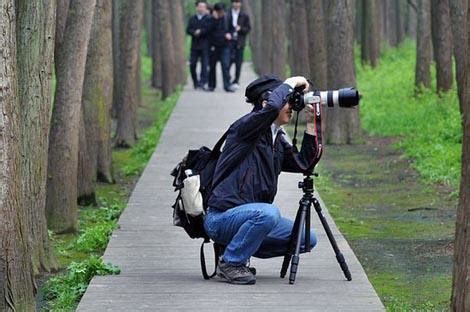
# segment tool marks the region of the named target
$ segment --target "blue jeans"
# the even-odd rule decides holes
[[[208,87],[213,90],[216,86],[216,65],[220,60],[221,65],[223,82],[224,90],[228,90],[230,87],[230,75],[229,71],[230,61],[230,49],[228,45],[224,47],[211,47],[209,54],[209,70]]]
[[[252,255],[259,258],[268,258],[285,255],[287,251],[293,225],[293,221],[282,217],[281,216],[278,208],[271,204],[263,203],[249,203],[224,211],[220,211],[216,209],[210,209],[205,219],[204,226],[207,233],[211,239],[218,243],[227,246],[223,255],[223,260],[228,263],[235,265],[245,264]],[[312,229],[310,241],[312,249],[316,244],[316,237]],[[302,237],[301,253],[305,251],[304,244],[304,237]]]

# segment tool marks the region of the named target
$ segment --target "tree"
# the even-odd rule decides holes
[[[459,201],[457,211],[457,216],[454,249],[454,257],[453,280],[451,304],[452,311],[470,311],[470,305],[470,233],[470,125],[470,59],[469,55],[470,49],[470,0],[450,0],[451,25],[454,41],[454,54],[456,62],[456,72],[460,111],[462,115],[463,140],[462,153],[462,172],[461,176]]]
[[[418,0],[418,12],[417,10],[418,20],[417,30],[416,49],[417,52],[416,57],[415,84],[416,90],[420,91],[421,87],[430,88],[431,84],[430,66],[431,64],[431,30],[430,7],[430,2],[427,0]]]
[[[0,109],[1,113],[0,124],[0,169],[2,173],[0,179],[0,311],[33,311],[35,307],[34,292],[35,291],[31,263],[31,255],[28,248],[28,232],[25,222],[27,213],[23,204],[21,177],[21,145],[18,135],[21,131],[20,118],[20,108],[18,104],[18,95],[16,48],[16,16],[15,0],[5,0],[0,3],[0,39],[1,61],[0,88]]]
[[[95,192],[97,177],[110,184],[113,180],[111,170],[111,111],[113,92],[112,28],[112,0],[97,0],[88,48],[82,97],[82,116],[80,124],[79,164],[78,177],[78,194],[79,202],[84,205],[96,204]]]
[[[152,87],[157,88],[162,88],[162,63],[161,50],[160,45],[162,45],[160,28],[159,19],[158,7],[153,0],[151,3],[151,40],[152,48],[151,46],[152,66],[152,74],[151,83]]]
[[[288,24],[290,33],[289,36],[289,63],[291,71],[291,75],[299,75],[308,77],[310,73],[309,66],[308,36],[307,29],[307,13],[305,9],[305,0],[290,0],[289,4],[290,17],[296,21]]]
[[[143,0],[125,1],[121,11],[126,13],[121,15],[120,28],[120,35],[119,39],[120,47],[120,53],[119,58],[120,62],[119,69],[120,89],[117,95],[118,99],[117,123],[116,138],[116,146],[123,147],[129,147],[134,145],[137,138],[137,109],[139,105],[138,98],[139,100],[140,86],[138,87],[136,82],[139,74],[139,62],[141,35],[141,30],[143,15]]]
[[[328,8],[327,38],[328,42],[328,89],[336,89],[356,85],[353,50],[353,4],[353,0],[330,0]],[[353,109],[335,108],[327,109],[326,118],[326,137],[327,143],[334,144],[349,144],[354,142],[358,137],[360,133],[359,112],[358,108]]]
[[[184,51],[184,44],[185,32],[183,22],[183,9],[181,0],[173,1],[169,1],[170,5],[171,15],[171,25],[173,42],[175,58],[176,72],[176,84],[185,84],[186,80],[186,66]]]
[[[261,17],[262,16],[261,9],[261,0],[245,0],[243,7],[248,15],[253,25],[251,32],[250,31],[249,41],[252,52],[253,65],[255,72],[259,74],[261,73],[262,53],[263,51],[261,47],[262,42]]]
[[[46,210],[48,227],[58,233],[77,231],[77,181],[78,159],[79,127],[81,108],[81,101],[87,51],[96,0],[73,0],[70,4],[63,34],[55,58],[57,82],[50,132],[47,191]]]
[[[362,0],[361,10],[362,8],[361,30],[362,34],[364,34],[361,38],[361,58],[363,64],[368,64],[374,67],[376,66],[378,61],[380,50],[379,24],[378,26],[379,19],[378,16],[379,12],[378,1],[374,0]]]
[[[171,9],[170,0],[163,0],[159,1],[153,2],[156,11],[158,23],[157,31],[160,31],[159,37],[160,41],[155,44],[159,45],[161,61],[161,67],[162,99],[164,99],[170,95],[175,89],[177,79],[175,70],[176,62],[174,51],[175,51],[173,38],[171,17],[170,12]]]
[[[119,110],[119,92],[121,91],[120,72],[120,46],[119,39],[120,35],[121,9],[123,0],[112,0],[112,40],[113,48],[112,46],[113,54],[113,91],[112,114],[112,118],[117,118],[117,113]]]
[[[449,90],[452,86],[453,79],[452,68],[452,45],[451,22],[449,8],[449,0],[432,0],[431,5],[431,20],[432,38],[434,57],[436,64],[437,92],[444,92]]]
[[[262,50],[260,72],[263,74],[271,73],[283,79],[285,75],[287,52],[285,47],[286,37],[285,28],[286,30],[286,18],[285,14],[286,10],[286,6],[285,1],[279,0],[262,0],[262,41],[261,48]]]
[[[21,126],[21,155],[23,155],[21,165],[21,182],[23,198],[23,205],[27,211],[28,217],[25,221],[29,230],[29,239],[32,256],[33,272],[57,270],[57,264],[49,243],[45,210],[46,196],[47,167],[51,104],[51,85],[55,30],[55,15],[56,6],[54,1],[35,1],[21,0],[17,2],[17,55],[18,77],[18,89]]]

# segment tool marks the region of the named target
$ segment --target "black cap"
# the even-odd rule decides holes
[[[249,84],[247,87],[245,93],[247,103],[255,103],[262,94],[267,91],[272,91],[284,82],[274,75],[263,75]]]

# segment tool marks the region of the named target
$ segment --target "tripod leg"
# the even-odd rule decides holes
[[[292,230],[291,234],[291,238],[288,247],[286,255],[284,257],[283,263],[281,268],[280,277],[284,278],[287,272],[292,256],[292,255],[295,250],[296,243],[297,239],[299,224],[300,224],[301,208],[300,210],[301,200],[299,203],[299,208],[297,211],[296,216]]]
[[[302,237],[303,227],[305,223],[305,219],[307,214],[308,204],[303,202],[301,204],[301,212],[299,220],[299,225],[297,233],[295,251],[293,257],[292,255],[291,269],[289,278],[289,282],[290,284],[294,284],[295,280],[300,257],[299,258]]]
[[[346,263],[343,255],[340,251],[337,245],[336,241],[326,220],[322,212],[322,209],[320,204],[316,198],[314,198],[313,201],[314,206],[317,213],[323,226],[332,247],[335,253],[338,262],[347,280],[350,281],[352,280],[351,274]]]

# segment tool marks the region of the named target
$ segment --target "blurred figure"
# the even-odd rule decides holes
[[[229,72],[232,64],[235,64],[235,77],[232,83],[232,87],[238,89],[242,63],[247,34],[249,33],[251,29],[249,16],[245,13],[241,11],[242,4],[242,0],[231,0],[232,5],[231,14],[228,14],[228,22],[232,39],[230,44],[231,52]]]
[[[208,82],[209,91],[213,91],[216,86],[216,68],[217,62],[221,62],[224,90],[227,92],[235,92],[234,88],[230,85],[230,76],[229,72],[230,60],[230,46],[229,44],[232,37],[229,30],[229,26],[226,14],[225,13],[225,5],[222,3],[216,3],[213,8],[213,16],[211,24],[209,37],[210,42],[209,63],[209,84]]]
[[[210,16],[208,13],[207,3],[204,1],[196,1],[196,14],[189,19],[186,33],[192,37],[191,43],[190,60],[190,71],[193,83],[195,89],[206,89],[206,86],[208,78],[208,72],[207,72],[209,61],[209,40],[208,35],[210,24]],[[196,71],[197,63],[200,58],[201,64],[201,71],[199,77],[199,79]]]

